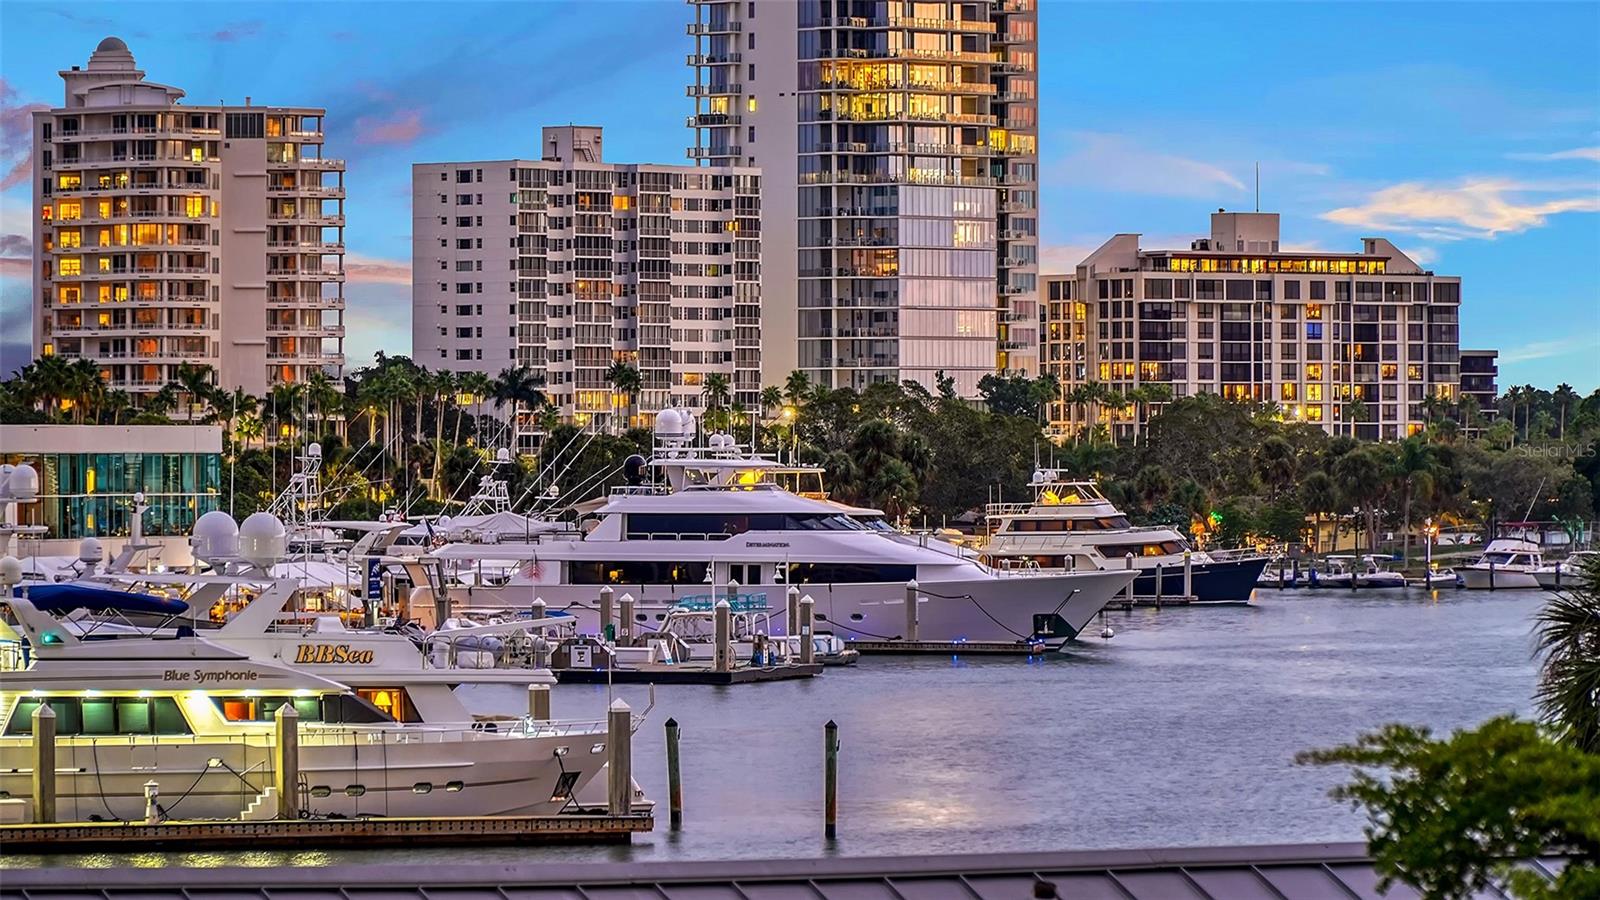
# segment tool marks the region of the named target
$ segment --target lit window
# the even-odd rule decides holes
[[[65,257],[59,260],[59,274],[63,276],[75,276],[81,274],[81,259],[78,257]]]
[[[754,95],[747,99],[747,111],[751,113],[756,113],[758,106],[757,99]]]

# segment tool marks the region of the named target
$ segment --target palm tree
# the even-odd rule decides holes
[[[233,392],[215,402],[216,414],[223,427],[225,439],[235,441],[234,427],[236,422],[254,414],[259,407],[259,401],[241,388],[235,388]]]
[[[302,424],[300,409],[304,393],[303,385],[293,382],[281,382],[271,387],[266,405],[271,414],[269,424],[273,427],[275,438],[293,437]]]
[[[1368,540],[1366,548],[1370,551],[1375,549],[1377,528],[1376,521],[1377,504],[1385,481],[1385,467],[1380,460],[1375,445],[1354,449],[1340,457],[1334,464],[1332,475],[1345,502],[1357,506],[1362,515]]]
[[[330,416],[330,411],[342,412],[344,396],[336,382],[321,370],[314,370],[305,381],[307,403],[311,419],[319,424],[315,431],[319,436],[326,433],[325,423]]]
[[[1327,473],[1320,470],[1314,470],[1308,474],[1300,484],[1300,495],[1303,506],[1312,513],[1314,525],[1314,542],[1312,550],[1313,554],[1320,553],[1320,525],[1324,513],[1336,513],[1338,508],[1338,499],[1335,485]]]
[[[497,410],[508,404],[512,407],[513,416],[521,421],[524,416],[535,416],[541,411],[550,408],[549,400],[543,389],[545,380],[526,365],[502,370],[495,382],[491,393]]]
[[[431,390],[434,408],[433,460],[432,473],[434,490],[442,492],[441,467],[441,449],[443,441],[444,414],[446,405],[446,398],[453,397],[457,384],[457,378],[454,372],[442,368],[426,380]]]
[[[186,398],[185,409],[185,418],[192,421],[203,417],[201,407],[209,407],[215,392],[214,375],[212,368],[208,365],[183,362],[177,368],[174,375],[175,382]]]
[[[1430,500],[1433,496],[1439,467],[1434,448],[1419,437],[1411,437],[1400,443],[1399,452],[1394,461],[1392,476],[1400,490],[1403,513],[1403,556],[1409,565],[1409,551],[1411,535],[1411,513],[1413,501],[1417,499]]]
[[[786,378],[783,390],[785,400],[792,406],[799,407],[810,397],[813,385],[809,376],[803,370],[792,370]]]
[[[1569,409],[1582,400],[1571,385],[1566,383],[1560,383],[1553,393],[1552,398],[1559,412],[1559,425],[1558,438],[1564,441],[1565,431]]]
[[[1562,739],[1589,753],[1600,753],[1600,565],[1590,564],[1574,587],[1554,593],[1537,614],[1537,642],[1544,659],[1537,698],[1544,718]]]
[[[710,373],[703,381],[701,395],[705,398],[707,410],[707,428],[715,427],[713,423],[719,419],[715,414],[722,410],[731,398],[731,389],[729,380],[727,375],[720,373]]]
[[[490,396],[494,388],[493,382],[486,374],[476,371],[466,371],[458,374],[458,382],[457,389],[474,408],[474,433],[479,432],[478,424],[482,414],[482,402]],[[458,414],[451,443],[458,445],[461,420]]]
[[[1370,410],[1366,403],[1356,396],[1345,403],[1345,416],[1349,435],[1358,436],[1357,424],[1365,422],[1369,416]]]
[[[631,423],[638,394],[642,390],[643,384],[642,375],[637,367],[625,361],[617,360],[607,369],[606,379],[612,386],[615,393],[625,397],[627,414],[626,421]]]

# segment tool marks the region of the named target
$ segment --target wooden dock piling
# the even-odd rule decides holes
[[[631,815],[631,806],[633,793],[631,771],[631,707],[619,697],[611,705],[608,710],[607,760],[608,768],[608,812],[612,817],[625,817]]]
[[[798,604],[799,616],[799,656],[801,665],[812,665],[815,660],[815,649],[812,638],[815,609],[815,600],[808,594],[801,598]]]
[[[55,823],[57,810],[56,773],[56,714],[47,703],[40,703],[31,715],[33,756],[33,823],[38,824]]]
[[[620,646],[632,646],[635,627],[635,598],[629,593],[624,593],[620,599],[619,606],[619,624],[617,641]]]
[[[918,591],[918,584],[915,579],[910,579],[905,586],[905,627],[903,639],[909,641],[915,641],[919,640],[918,632],[919,628]]]
[[[731,607],[726,599],[716,601],[714,608],[714,629],[713,670],[717,672],[727,672],[732,670],[733,666],[731,639]]]
[[[798,634],[798,626],[800,591],[798,587],[791,585],[786,589],[786,610],[785,627],[787,635]]]
[[[838,753],[839,749],[838,726],[835,721],[829,720],[824,727],[825,757],[824,786],[824,835],[826,840],[833,841],[837,836]]]
[[[668,784],[669,828],[673,831],[681,830],[683,817],[683,800],[681,783],[679,745],[680,733],[679,725],[674,718],[670,718],[665,722]]]
[[[551,695],[550,686],[542,684],[528,685],[528,703],[529,717],[536,721],[548,721],[552,719]]]
[[[613,589],[607,585],[600,588],[598,598],[599,620],[599,628],[600,634],[608,639],[614,637],[613,604]]]
[[[298,752],[298,714],[292,703],[283,703],[277,710],[274,717],[275,741],[273,750],[274,762],[274,777],[273,786],[277,795],[277,818],[285,820],[298,819],[300,814],[298,799],[299,767]]]
[[[1192,552],[1186,549],[1183,554],[1183,595],[1190,598],[1194,597],[1192,581]]]

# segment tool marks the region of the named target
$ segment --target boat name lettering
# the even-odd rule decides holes
[[[297,648],[295,664],[344,664],[367,665],[374,663],[374,651],[353,649],[347,644],[330,645],[326,644],[299,644]]]
[[[750,547],[769,548],[788,548],[791,544],[786,541],[748,541],[746,546]]]
[[[260,673],[253,671],[223,670],[217,671],[209,671],[197,669],[191,671],[168,669],[163,672],[162,681],[167,682],[177,682],[203,684],[210,682],[249,682],[258,680]]]

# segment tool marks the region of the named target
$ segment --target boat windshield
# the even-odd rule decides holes
[[[629,539],[658,539],[684,535],[701,536],[732,536],[751,531],[865,531],[872,530],[862,523],[842,513],[722,513],[670,514],[637,513],[628,515],[627,530]]]
[[[1015,518],[1006,523],[1004,530],[1014,532],[1051,532],[1124,530],[1130,527],[1128,519],[1123,515],[1088,518]]]
[[[1497,552],[1485,553],[1479,563],[1486,564],[1505,565],[1510,563],[1517,559],[1518,555],[1513,553]]]

